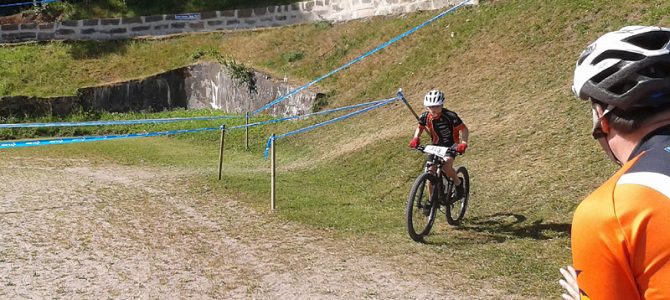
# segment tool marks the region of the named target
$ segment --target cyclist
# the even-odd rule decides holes
[[[455,150],[461,154],[466,151],[469,132],[467,127],[455,112],[449,110],[443,107],[444,103],[444,94],[439,90],[434,89],[428,92],[424,98],[424,105],[427,111],[423,112],[419,118],[418,125],[413,138],[408,146],[415,149],[420,143],[420,137],[423,131],[427,129],[431,136],[433,145],[451,147],[456,144]],[[461,181],[453,167],[454,157],[447,157],[443,165],[443,170],[445,174],[451,178],[456,186],[457,194],[457,199],[463,196],[463,187]]]
[[[621,166],[620,170],[581,203],[575,211],[572,226],[572,253],[574,267],[560,270],[566,280],[559,281],[566,290],[565,299],[670,299],[670,188],[670,28],[634,26],[628,26],[600,37],[582,53],[576,65],[573,90],[578,97],[591,102],[593,118],[593,136],[600,144],[607,155]]]

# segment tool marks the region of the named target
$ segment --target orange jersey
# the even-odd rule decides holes
[[[633,152],[632,157],[617,173],[583,201],[578,207],[574,216],[572,228],[572,241],[573,263],[577,273],[577,279],[583,299],[670,299],[670,126],[666,126],[643,140]]]

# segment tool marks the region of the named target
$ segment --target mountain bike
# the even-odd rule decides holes
[[[416,149],[429,155],[423,173],[417,177],[409,193],[406,211],[408,233],[414,241],[422,241],[424,236],[428,235],[434,223],[437,211],[444,209],[447,223],[453,226],[459,225],[464,217],[468,203],[470,184],[468,170],[463,166],[458,167],[456,171],[463,184],[463,195],[458,195],[453,181],[442,170],[442,166],[447,157],[460,154],[451,148],[447,147],[429,145],[416,147]]]

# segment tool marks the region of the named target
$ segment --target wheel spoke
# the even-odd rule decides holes
[[[461,180],[463,188],[463,192],[460,198],[455,200],[450,201],[450,203],[447,208],[446,216],[447,218],[447,222],[451,225],[458,225],[463,219],[468,205],[470,185],[469,184],[469,176],[466,167],[459,167],[457,171],[458,176]]]
[[[424,235],[427,235],[431,228],[435,217],[435,210],[429,198],[431,187],[430,183],[434,177],[429,174],[422,174],[415,182],[408,198],[407,211],[407,226],[408,232],[411,238],[417,241],[421,240]]]

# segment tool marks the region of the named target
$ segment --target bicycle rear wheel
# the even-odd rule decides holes
[[[457,174],[460,178],[462,182],[463,186],[463,195],[458,199],[453,199],[453,194],[450,198],[446,207],[446,215],[447,223],[451,225],[459,225],[463,219],[468,205],[470,185],[468,170],[462,166],[457,169]]]
[[[438,204],[437,200],[440,188],[437,185],[437,178],[433,175],[429,173],[424,173],[417,178],[409,194],[406,211],[407,223],[407,229],[410,237],[415,241],[421,241],[425,235],[429,233],[433,225],[435,218]],[[430,195],[429,183],[433,184],[432,195]]]

